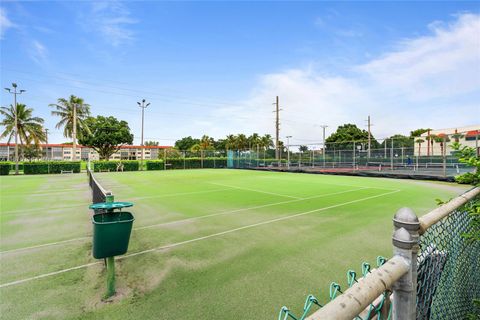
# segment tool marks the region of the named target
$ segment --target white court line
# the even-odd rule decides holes
[[[48,210],[44,208],[35,208],[37,209],[32,209],[16,210],[12,211],[0,212],[0,215],[4,216],[5,215],[14,215],[18,213],[21,215],[23,215],[21,213],[30,212],[40,211],[44,211]],[[48,208],[49,211],[50,210],[65,209],[78,207],[82,206],[85,207],[89,205],[90,204],[77,204],[79,205],[64,206],[58,207],[54,207]]]
[[[225,191],[228,189],[214,189],[216,190],[202,191],[183,193],[175,193],[163,195],[140,197],[130,198],[130,200],[138,200],[151,198],[162,197],[171,197],[191,194],[200,193],[216,192],[221,191]],[[36,208],[38,209],[31,209],[19,210],[4,212],[0,212],[1,216],[7,216],[11,215],[18,216],[35,214],[31,212],[42,211],[47,211],[44,209],[40,209]],[[90,204],[82,204],[80,205],[60,207],[54,207],[47,209],[50,210],[72,208],[76,207],[83,206],[87,207]]]
[[[362,187],[370,188],[374,189],[385,190],[387,191],[402,190],[400,189],[385,188],[379,187],[374,187],[370,186],[370,187],[355,185],[343,184],[324,182],[326,181],[314,181],[311,180],[307,181],[302,181],[303,184],[305,182],[315,184],[320,184],[336,186],[355,187],[357,188]],[[263,176],[260,178],[267,179],[273,179],[292,182],[288,179],[279,179],[278,177],[270,176]]]
[[[350,201],[330,206],[312,210],[291,215],[265,221],[228,230],[188,240],[153,248],[119,257],[116,260],[121,260],[140,255],[157,251],[168,249],[186,244],[203,240],[227,234],[246,229],[248,229],[276,222],[290,219],[339,207],[354,203],[360,202],[384,196],[399,192],[400,190],[396,190],[390,192],[355,200]],[[74,267],[40,275],[11,282],[1,284],[0,288],[7,287],[47,277],[64,273],[71,271],[89,267],[94,265],[101,264],[101,262],[94,262]]]
[[[138,200],[154,198],[162,198],[178,196],[185,195],[199,194],[210,193],[225,191],[227,191],[230,189],[212,189],[214,190],[199,191],[187,192],[177,193],[162,195],[147,196],[143,197],[138,197],[132,198],[129,200]]]
[[[79,191],[79,187],[75,189],[68,189],[46,190],[38,192],[17,193],[8,194],[4,194],[3,197],[10,197],[19,196],[26,197],[34,195],[35,196],[47,195],[60,194],[70,193],[73,191]],[[88,184],[85,185],[88,187]]]
[[[277,202],[268,204],[250,207],[242,208],[231,211],[226,211],[195,217],[177,220],[173,221],[150,225],[133,228],[133,230],[139,230],[169,225],[188,222],[202,219],[215,216],[231,214],[250,210],[291,203],[325,197],[335,195],[358,191],[368,189],[368,187],[364,187],[366,188],[362,188],[338,192],[313,196],[307,198]],[[76,241],[86,240],[91,238],[91,236],[85,236],[72,239],[48,243],[26,247],[2,251],[0,253],[0,258],[4,254],[33,249],[57,245],[63,244]]]
[[[223,184],[210,182],[210,184],[227,187],[235,189],[250,191],[260,193],[272,195],[285,197],[302,200],[303,198],[292,196],[282,194],[271,192],[260,190],[248,188],[241,187]]]
[[[351,192],[362,190],[367,188],[360,188],[357,189],[326,194],[308,197],[309,198],[304,198],[284,201],[262,205],[255,206],[237,209],[232,211],[226,211],[195,217],[183,219],[151,225],[136,228],[133,230],[139,230],[168,225],[187,222],[198,220],[211,217],[236,213],[251,210],[264,208],[272,206],[297,202],[301,201],[314,199],[328,196],[341,194]]]

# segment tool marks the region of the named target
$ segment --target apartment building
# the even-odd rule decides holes
[[[480,154],[480,146],[479,142],[480,138],[480,125],[471,126],[440,129],[431,130],[421,135],[417,140],[421,139],[421,140],[425,141],[419,144],[415,142],[415,156],[419,155],[422,156],[441,156],[445,144],[445,155],[451,155],[452,151],[451,145],[456,139],[461,144],[465,146],[476,148],[478,154]],[[445,140],[445,142],[429,139],[429,136],[434,136],[440,139],[437,140]]]
[[[42,158],[38,160],[65,161],[70,161],[73,157],[73,149],[71,144],[41,144],[40,146],[42,150]],[[125,145],[110,157],[110,160],[137,160],[141,159],[142,147],[133,145]],[[99,156],[96,151],[89,147],[77,145],[76,152],[76,159],[85,161],[90,160],[92,161],[99,160]],[[0,143],[0,161],[14,161],[15,143]],[[161,149],[167,149],[171,146],[144,146],[144,160],[157,159],[162,156]]]

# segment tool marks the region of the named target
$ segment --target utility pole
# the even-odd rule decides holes
[[[76,154],[77,128],[77,103],[74,103],[73,106],[73,134],[72,132],[73,138],[73,144],[72,157],[72,161],[75,161],[76,159]]]
[[[139,102],[137,102],[138,105],[141,109],[142,107],[142,117],[141,128],[142,126],[141,133],[141,161],[140,170],[143,170],[144,154],[144,110],[151,104],[149,103],[145,104],[146,100],[144,98],[141,103]]]
[[[275,156],[276,160],[279,160],[280,156],[279,143],[279,136],[280,126],[279,113],[281,110],[279,107],[279,98],[280,97],[276,96],[276,101],[277,102],[273,103],[276,107],[276,109],[272,112],[276,113],[275,122]]]
[[[371,123],[370,114],[367,119],[368,135],[368,144],[367,159],[370,159],[371,155],[371,128],[372,124]]]
[[[325,167],[326,159],[326,150],[325,139],[326,133],[325,135],[326,129],[329,126],[325,125],[320,125],[321,128],[322,126],[323,132],[323,167]]]
[[[17,103],[17,94],[19,95],[27,91],[25,90],[21,90],[17,91],[17,85],[16,83],[12,83],[12,85],[13,89],[9,88],[5,88],[8,92],[14,95],[14,107],[15,127],[15,174],[18,175],[19,173],[19,166],[18,147],[18,124]]]
[[[289,143],[289,139],[293,137],[291,136],[286,136],[287,140],[287,170],[291,169],[290,168],[290,152],[289,148],[290,144]]]

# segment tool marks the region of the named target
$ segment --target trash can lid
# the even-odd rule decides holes
[[[119,209],[133,206],[133,203],[129,202],[106,202],[102,203],[98,203],[90,205],[89,208],[94,210],[101,209],[107,210],[112,209]]]

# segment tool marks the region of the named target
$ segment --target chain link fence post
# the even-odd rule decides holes
[[[392,240],[394,248],[394,255],[402,256],[410,262],[410,270],[396,282],[393,288],[393,320],[416,320],[416,314],[417,277],[417,259],[419,248],[419,234],[420,224],[418,219],[414,212],[409,208],[401,208],[396,213],[393,220],[395,230],[393,236]]]

